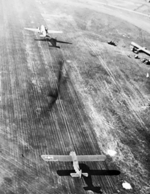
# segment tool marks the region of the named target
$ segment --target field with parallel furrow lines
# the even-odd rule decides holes
[[[150,176],[150,148],[149,143],[150,137],[149,98],[150,92],[149,77],[145,77],[149,71],[149,67],[134,58],[134,54],[130,50],[130,42],[133,41],[150,49],[150,41],[148,16],[141,14],[150,12],[148,3],[138,0],[121,4],[121,0],[116,0],[112,3],[108,0],[95,1],[51,0],[25,0],[0,0],[0,194],[79,194],[92,193],[115,194],[119,193],[124,194],[150,194],[149,182]],[[45,162],[40,156],[44,154],[57,155],[69,155],[70,151],[75,151],[77,155],[90,155],[105,154],[107,158],[105,162],[83,162],[79,164],[82,170],[89,173],[89,177],[73,178],[69,174],[73,169],[72,162]],[[35,28],[45,25],[50,30],[62,30],[64,34],[49,34],[58,40],[73,43],[71,44],[63,44],[57,43],[60,48],[50,47],[48,41],[39,41],[39,34],[23,29],[27,28]],[[127,190],[122,187],[124,180],[131,184],[132,189]],[[107,154],[110,149],[116,151],[116,156],[111,157]],[[116,47],[106,43],[111,40],[115,41]],[[148,57],[140,53],[139,57]],[[134,9],[139,12],[134,14]],[[96,174],[91,176],[92,172]]]

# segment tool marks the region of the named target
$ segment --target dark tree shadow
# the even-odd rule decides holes
[[[90,190],[96,193],[98,193],[102,194],[101,187],[95,187],[93,184],[91,175],[92,176],[116,176],[120,174],[120,171],[116,170],[92,170],[85,164],[81,164],[83,163],[79,164],[80,168],[81,169],[82,169],[83,174],[84,172],[88,173],[88,177],[82,176],[82,177],[84,180],[87,186],[82,188],[87,191]],[[59,176],[70,176],[70,173],[74,173],[74,170],[58,170],[57,173]]]

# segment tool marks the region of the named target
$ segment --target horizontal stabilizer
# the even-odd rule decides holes
[[[80,176],[76,173],[70,173],[70,176],[74,178],[74,177],[78,177]]]
[[[82,174],[80,175],[81,174],[76,173],[70,173],[70,176],[73,177],[80,177],[81,178],[81,175],[82,175],[86,177],[88,177],[88,173],[80,173]]]
[[[88,176],[116,176],[120,175],[120,171],[116,170],[97,170],[99,169],[92,170],[87,166],[83,164],[80,165],[79,163],[80,169],[82,169],[82,174],[87,173],[88,173]],[[72,173],[74,173],[74,170],[58,170],[57,173],[59,176],[68,176]]]
[[[88,173],[82,173],[83,176],[88,177]]]

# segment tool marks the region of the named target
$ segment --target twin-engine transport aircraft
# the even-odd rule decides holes
[[[106,160],[106,156],[104,155],[75,155],[77,154],[73,151],[71,151],[69,155],[41,155],[41,156],[43,160],[48,162],[50,161],[59,162],[57,161],[69,162],[73,162],[73,167],[75,171],[75,173],[70,173],[71,177],[77,177],[81,178],[82,175],[86,177],[88,177],[88,173],[82,173],[82,171],[79,166],[79,161],[104,161]]]
[[[63,31],[61,31],[49,30],[43,25],[40,26],[42,27],[34,28],[25,28],[23,29],[27,30],[39,33],[40,35],[40,37],[45,37],[49,34],[54,33],[63,33]]]
[[[148,48],[144,47],[143,47],[133,42],[131,42],[132,50],[134,52],[137,54],[140,52],[143,52],[147,54],[148,55],[150,55],[150,51],[146,49]]]

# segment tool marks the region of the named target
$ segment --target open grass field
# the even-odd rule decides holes
[[[149,67],[134,58],[134,54],[130,50],[130,42],[133,41],[150,49],[150,26],[148,17],[100,4],[98,1],[49,0],[40,1],[20,0],[0,0],[0,194],[77,194],[93,193],[114,194],[118,193],[125,194],[150,194],[150,78],[146,78],[146,74],[150,71]],[[92,170],[99,175],[81,179],[64,176],[67,170],[73,170],[72,163],[52,162],[46,163],[41,158],[41,154],[68,154],[74,150],[78,155],[99,154],[107,154],[108,149],[113,149],[118,153],[114,158],[108,157],[106,162],[85,162],[80,164],[82,169],[88,171]],[[43,24],[51,30],[63,30],[63,34],[57,35],[58,40],[72,42],[72,45],[61,45],[61,49],[49,47],[47,43],[33,40],[39,35],[23,29],[27,27],[37,27]],[[128,3],[116,0],[113,5],[128,9],[135,10],[149,15],[149,4],[141,0]],[[61,69],[61,76],[59,96],[55,104],[49,108],[50,99],[48,94],[58,89],[58,76]],[[124,190],[121,185],[124,180],[132,185],[132,190]],[[107,44],[110,39],[116,42],[117,47]],[[111,1],[101,1],[101,3],[108,3]],[[116,171],[120,171],[120,175],[116,175]]]

